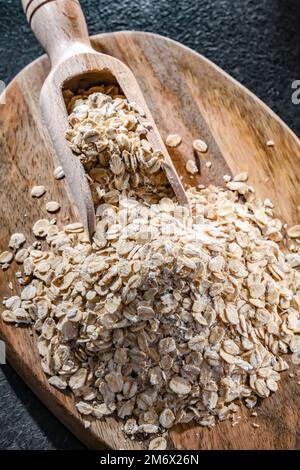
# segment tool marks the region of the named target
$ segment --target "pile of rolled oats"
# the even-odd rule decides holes
[[[141,199],[148,203],[157,203],[163,197],[174,197],[173,192],[162,169],[163,155],[160,151],[153,151],[147,137],[147,131],[151,128],[151,124],[143,119],[143,126],[139,120],[144,114],[135,103],[129,103],[114,85],[107,87],[95,87],[79,96],[72,96],[70,92],[66,94],[67,106],[70,113],[69,120],[71,126],[66,136],[74,153],[78,154],[87,173],[89,180],[97,215],[101,215],[104,202],[118,205],[120,194],[137,199]]]
[[[147,139],[147,127],[139,122],[139,111],[121,95],[116,87],[98,87],[76,96],[66,93],[70,118],[70,129],[67,134],[72,149],[81,159],[89,179],[97,214],[97,228],[91,244],[80,223],[73,223],[59,229],[54,220],[41,219],[33,229],[38,239],[45,238],[49,248],[42,251],[37,243],[24,249],[21,234],[16,234],[10,244],[19,263],[23,263],[24,274],[19,276],[20,283],[25,285],[21,293],[5,300],[3,317],[6,322],[33,324],[44,371],[52,385],[62,390],[71,388],[76,398],[78,412],[98,419],[113,414],[123,421],[125,433],[133,437],[152,437],[150,448],[166,448],[165,432],[175,424],[195,421],[211,428],[217,421],[232,417],[243,403],[251,409],[259,397],[265,398],[277,390],[280,373],[289,367],[282,355],[291,352],[295,363],[300,363],[300,274],[295,268],[300,266],[299,248],[295,248],[299,230],[290,231],[296,243],[288,256],[282,250],[282,223],[274,217],[271,201],[258,201],[252,188],[247,185],[247,175],[243,173],[232,180],[228,176],[225,189],[212,186],[200,190],[188,189],[190,210],[178,205],[163,173],[161,153],[153,151]],[[0,263],[11,263],[13,251],[1,253]],[[43,192],[35,190],[34,197]]]

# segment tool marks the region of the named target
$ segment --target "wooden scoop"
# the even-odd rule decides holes
[[[40,103],[44,120],[50,134],[58,159],[64,170],[68,184],[82,222],[92,237],[95,227],[95,212],[91,194],[85,172],[79,158],[72,153],[65,138],[65,132],[68,128],[68,116],[62,92],[65,88],[76,92],[80,88],[110,83],[117,84],[130,102],[134,102],[144,111],[145,115],[140,117],[141,124],[145,121],[151,122],[151,129],[148,133],[148,138],[154,150],[161,150],[164,156],[164,166],[167,177],[179,202],[184,205],[188,204],[185,191],[157,129],[139,86],[131,70],[122,62],[110,56],[97,52],[92,48],[89,37],[86,22],[78,0],[21,0],[29,23],[33,31],[50,58],[52,69],[43,86],[40,97]]]

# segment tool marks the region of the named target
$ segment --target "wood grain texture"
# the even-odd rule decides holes
[[[177,170],[187,184],[212,183],[223,185],[222,175],[248,170],[250,182],[262,198],[268,197],[275,203],[276,215],[289,223],[297,223],[297,207],[300,203],[299,183],[300,177],[300,144],[297,138],[278,117],[253,95],[215,66],[197,54],[175,42],[152,34],[123,32],[94,37],[92,41],[95,48],[124,61],[132,70],[139,83],[162,137],[175,132],[182,136],[183,142],[179,147],[170,151]],[[0,251],[6,248],[10,233],[23,230],[29,242],[34,240],[31,228],[36,219],[49,216],[45,209],[45,202],[52,199],[61,201],[62,209],[58,215],[58,224],[77,218],[66,181],[56,181],[53,177],[55,155],[48,134],[42,125],[38,101],[40,90],[49,71],[48,59],[44,56],[23,70],[8,87],[6,94],[6,104],[0,107],[0,143],[1,147],[0,174]],[[300,449],[299,422],[299,384],[283,372],[279,391],[259,405],[257,419],[247,419],[249,412],[243,409],[240,425],[232,427],[230,422],[223,422],[210,431],[195,425],[178,426],[170,432],[170,448],[187,449]],[[111,418],[101,421],[93,421],[90,429],[85,430],[71,395],[60,392],[49,386],[42,371],[34,337],[28,328],[16,328],[6,325],[0,319],[0,335],[7,343],[9,361],[42,401],[71,431],[91,448],[138,449],[143,445],[124,439],[119,422]],[[208,153],[201,157],[201,174],[192,181],[185,170],[185,161],[194,157],[191,143],[194,138],[203,138],[209,145]],[[6,283],[11,280],[18,290],[13,274],[21,268],[14,263],[7,272],[0,274],[0,296],[11,295]],[[45,184],[47,194],[40,200],[30,198],[30,190],[34,184]],[[274,139],[275,147],[267,147],[265,142]],[[212,161],[213,167],[207,170],[204,161]],[[253,420],[261,426],[257,430],[250,425]]]

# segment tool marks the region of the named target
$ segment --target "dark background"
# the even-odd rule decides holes
[[[300,106],[293,105],[291,99],[293,81],[300,78],[300,0],[115,0],[81,0],[91,34],[121,30],[144,30],[164,35],[181,42],[202,54],[214,62],[242,83],[269,105],[299,136],[300,132]],[[79,449],[83,447],[45,408],[16,375],[9,365],[0,367],[0,449]],[[0,79],[7,83],[27,64],[43,52],[27,25],[21,6],[21,0],[0,0]]]

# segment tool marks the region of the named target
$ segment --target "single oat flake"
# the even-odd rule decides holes
[[[36,237],[40,237],[42,238],[46,236],[47,234],[47,230],[49,226],[49,221],[46,219],[41,219],[36,222],[33,227],[33,232]]]
[[[288,237],[293,238],[300,238],[300,225],[296,225],[287,229],[287,233]]]
[[[246,182],[248,180],[248,176],[247,172],[244,172],[240,173],[238,175],[234,176],[233,181],[236,182]]]
[[[46,210],[51,213],[54,213],[59,211],[60,209],[60,204],[58,202],[54,201],[50,201],[46,203]]]
[[[26,241],[25,235],[22,233],[14,233],[11,237],[9,243],[9,248],[11,248],[15,250],[19,250]]]
[[[167,442],[165,438],[161,437],[157,437],[157,438],[152,439],[149,444],[149,450],[166,450],[167,446]]]
[[[65,176],[63,168],[60,166],[58,166],[54,171],[54,178],[58,180],[62,179]]]
[[[36,198],[40,198],[41,197],[45,194],[46,190],[44,186],[40,185],[41,186],[34,186],[31,190],[31,196]]]
[[[201,139],[197,139],[193,141],[193,146],[194,150],[198,152],[203,153],[207,152],[208,148],[207,144],[202,140]]]
[[[198,169],[196,164],[195,161],[190,159],[186,163],[186,169],[189,173],[193,174],[198,173]]]
[[[179,135],[175,134],[171,134],[167,136],[166,141],[166,145],[169,147],[177,147],[181,142],[181,137]]]
[[[226,182],[227,183],[231,181],[232,177],[229,175],[224,175],[223,178],[224,182]]]

